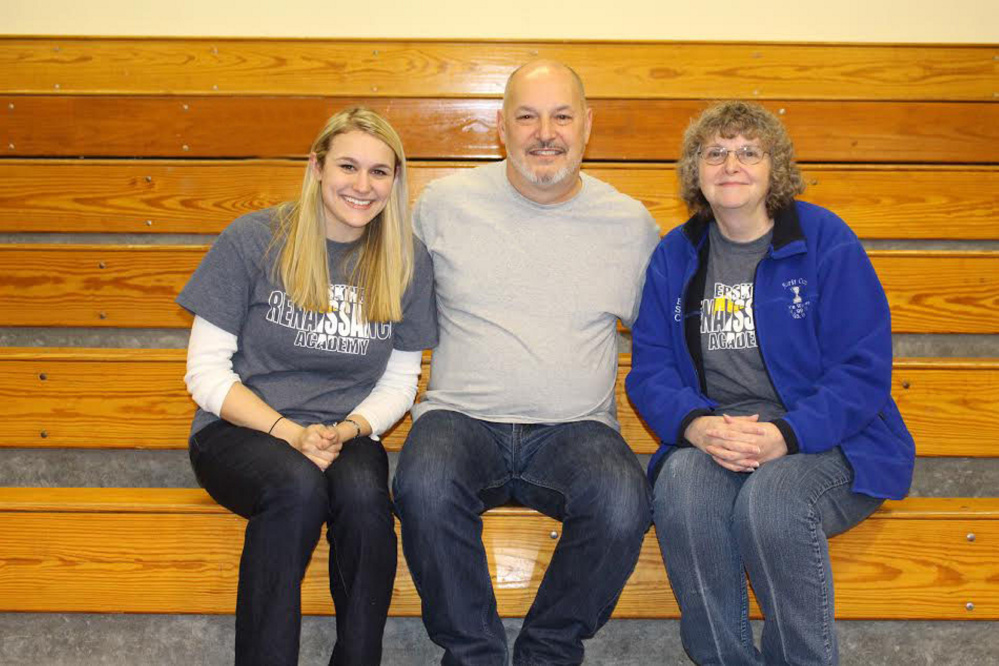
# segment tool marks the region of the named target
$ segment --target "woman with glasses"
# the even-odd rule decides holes
[[[654,518],[663,559],[682,613],[681,636],[687,653],[697,664],[835,664],[838,659],[828,538],[853,527],[877,509],[885,498],[903,498],[911,482],[915,446],[890,395],[892,346],[888,303],[876,274],[855,233],[831,211],[793,199],[805,189],[788,134],[776,116],[755,104],[725,102],[708,109],[687,129],[678,170],[681,194],[693,217],[665,237],[653,255],[647,273],[640,313],[633,329],[633,367],[627,379],[627,393],[662,443],[648,467],[655,494]],[[746,571],[765,618],[761,646],[756,648],[749,623]]]

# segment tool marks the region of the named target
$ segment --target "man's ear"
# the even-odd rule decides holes
[[[501,144],[505,146],[506,144],[505,128],[504,117],[504,112],[502,108],[497,111],[497,125],[499,137]]]

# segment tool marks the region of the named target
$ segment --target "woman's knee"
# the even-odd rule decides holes
[[[277,512],[288,515],[289,519],[297,518],[311,522],[323,523],[329,510],[326,480],[322,470],[310,460],[302,456],[300,461],[283,465],[273,470],[264,481],[259,508],[261,512]]]

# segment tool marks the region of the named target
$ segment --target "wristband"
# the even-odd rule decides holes
[[[273,423],[267,432],[268,435],[272,435],[271,434],[277,424],[283,419],[285,419],[286,418],[282,415],[277,418]]]
[[[353,425],[356,429],[356,433],[354,438],[360,437],[362,430],[360,425],[354,420],[349,418],[346,418],[341,421],[343,423],[349,423]]]

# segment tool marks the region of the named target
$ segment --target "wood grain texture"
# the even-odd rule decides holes
[[[963,333],[996,334],[999,330],[999,252],[966,252],[874,251],[869,254],[887,295],[891,311],[893,332],[910,333]]]
[[[399,132],[411,159],[487,159],[502,156],[495,122],[499,99],[392,98],[246,97],[0,96],[0,157],[177,157],[182,158],[303,157],[328,116],[341,108],[361,104],[383,113]],[[896,162],[987,164],[996,161],[986,146],[999,144],[999,103],[836,101],[799,101],[783,99],[763,103],[782,118],[795,143],[797,158],[803,162],[890,163]],[[606,161],[661,161],[677,159],[683,131],[691,118],[706,108],[707,100],[593,100],[594,128],[585,154],[587,159]]]
[[[200,161],[161,160],[0,160],[0,232],[113,233],[219,233],[234,217],[298,196],[305,163],[297,160]],[[830,208],[846,220],[860,237],[871,239],[906,239],[999,240],[999,167],[917,167],[913,166],[857,167],[812,164],[803,169],[808,188],[802,199]],[[687,211],[678,197],[675,169],[671,166],[630,163],[610,165],[586,163],[583,170],[642,202],[656,219],[664,233],[687,219]],[[408,168],[410,200],[414,201],[430,181],[475,166],[477,162],[410,162]]]
[[[184,449],[195,409],[183,383],[185,350],[160,350],[0,348],[0,400],[8,412],[5,429],[0,429],[0,447]],[[992,443],[992,425],[999,417],[999,361],[991,359],[896,359],[892,392],[917,443],[918,456],[999,457],[999,448]],[[622,434],[637,453],[654,453],[659,441],[637,414],[624,391],[624,380],[631,367],[631,355],[621,354],[615,391]],[[412,424],[408,416],[382,439],[388,450],[400,450]],[[429,374],[429,354],[420,381],[420,391],[425,390]]]
[[[217,504],[203,489],[185,488],[172,488],[22,487],[0,487],[0,512],[27,513],[72,513],[117,514],[124,513],[227,514],[228,510]],[[888,500],[869,518],[873,520],[918,520],[935,519],[994,520],[999,518],[999,497],[985,498],[942,498],[910,497],[903,500]],[[489,516],[534,516],[537,512],[520,506],[501,506],[487,511]]]
[[[566,61],[580,73],[591,97],[668,98],[739,96],[749,98],[890,99],[991,100],[999,75],[990,46],[859,45],[659,42],[635,43],[476,41],[230,39],[12,38],[0,39],[0,90],[13,93],[156,94],[324,94],[420,97],[429,89],[441,96],[501,96],[507,77],[516,66],[541,56]]]
[[[82,326],[134,328],[141,327],[188,328],[192,318],[173,301],[206,252],[206,246],[149,246],[10,244],[0,246],[0,304],[8,326]],[[877,251],[869,253],[889,297],[894,332],[910,333],[999,333],[999,254],[993,252]]]
[[[0,500],[0,610],[7,612],[84,612],[233,613],[244,520],[225,512],[164,511],[165,501],[152,499],[148,513],[140,509],[141,495],[151,497],[169,491],[174,502],[178,492],[203,496],[197,503],[210,503],[203,491],[128,490],[134,504],[129,511],[41,510],[36,506],[43,489],[3,489]],[[844,619],[999,619],[999,521],[954,514],[952,500],[937,500],[948,512],[935,518],[893,519],[891,510],[883,510],[854,529],[832,539],[830,546],[837,594],[837,617]],[[524,616],[551,558],[562,525],[525,509],[502,509],[485,514],[483,538],[501,616]],[[645,540],[637,566],[617,606],[614,617],[674,618],[678,615],[652,529]],[[331,614],[325,561],[329,550],[321,539],[303,585],[303,611],[309,614]],[[391,612],[399,617],[419,615],[419,601],[401,553]],[[32,510],[19,510],[11,491],[29,490],[34,497]],[[995,510],[993,499],[966,501]],[[973,612],[964,607],[970,598],[976,603]],[[977,535],[973,542],[965,537],[970,531]],[[920,500],[927,509],[935,500]]]

